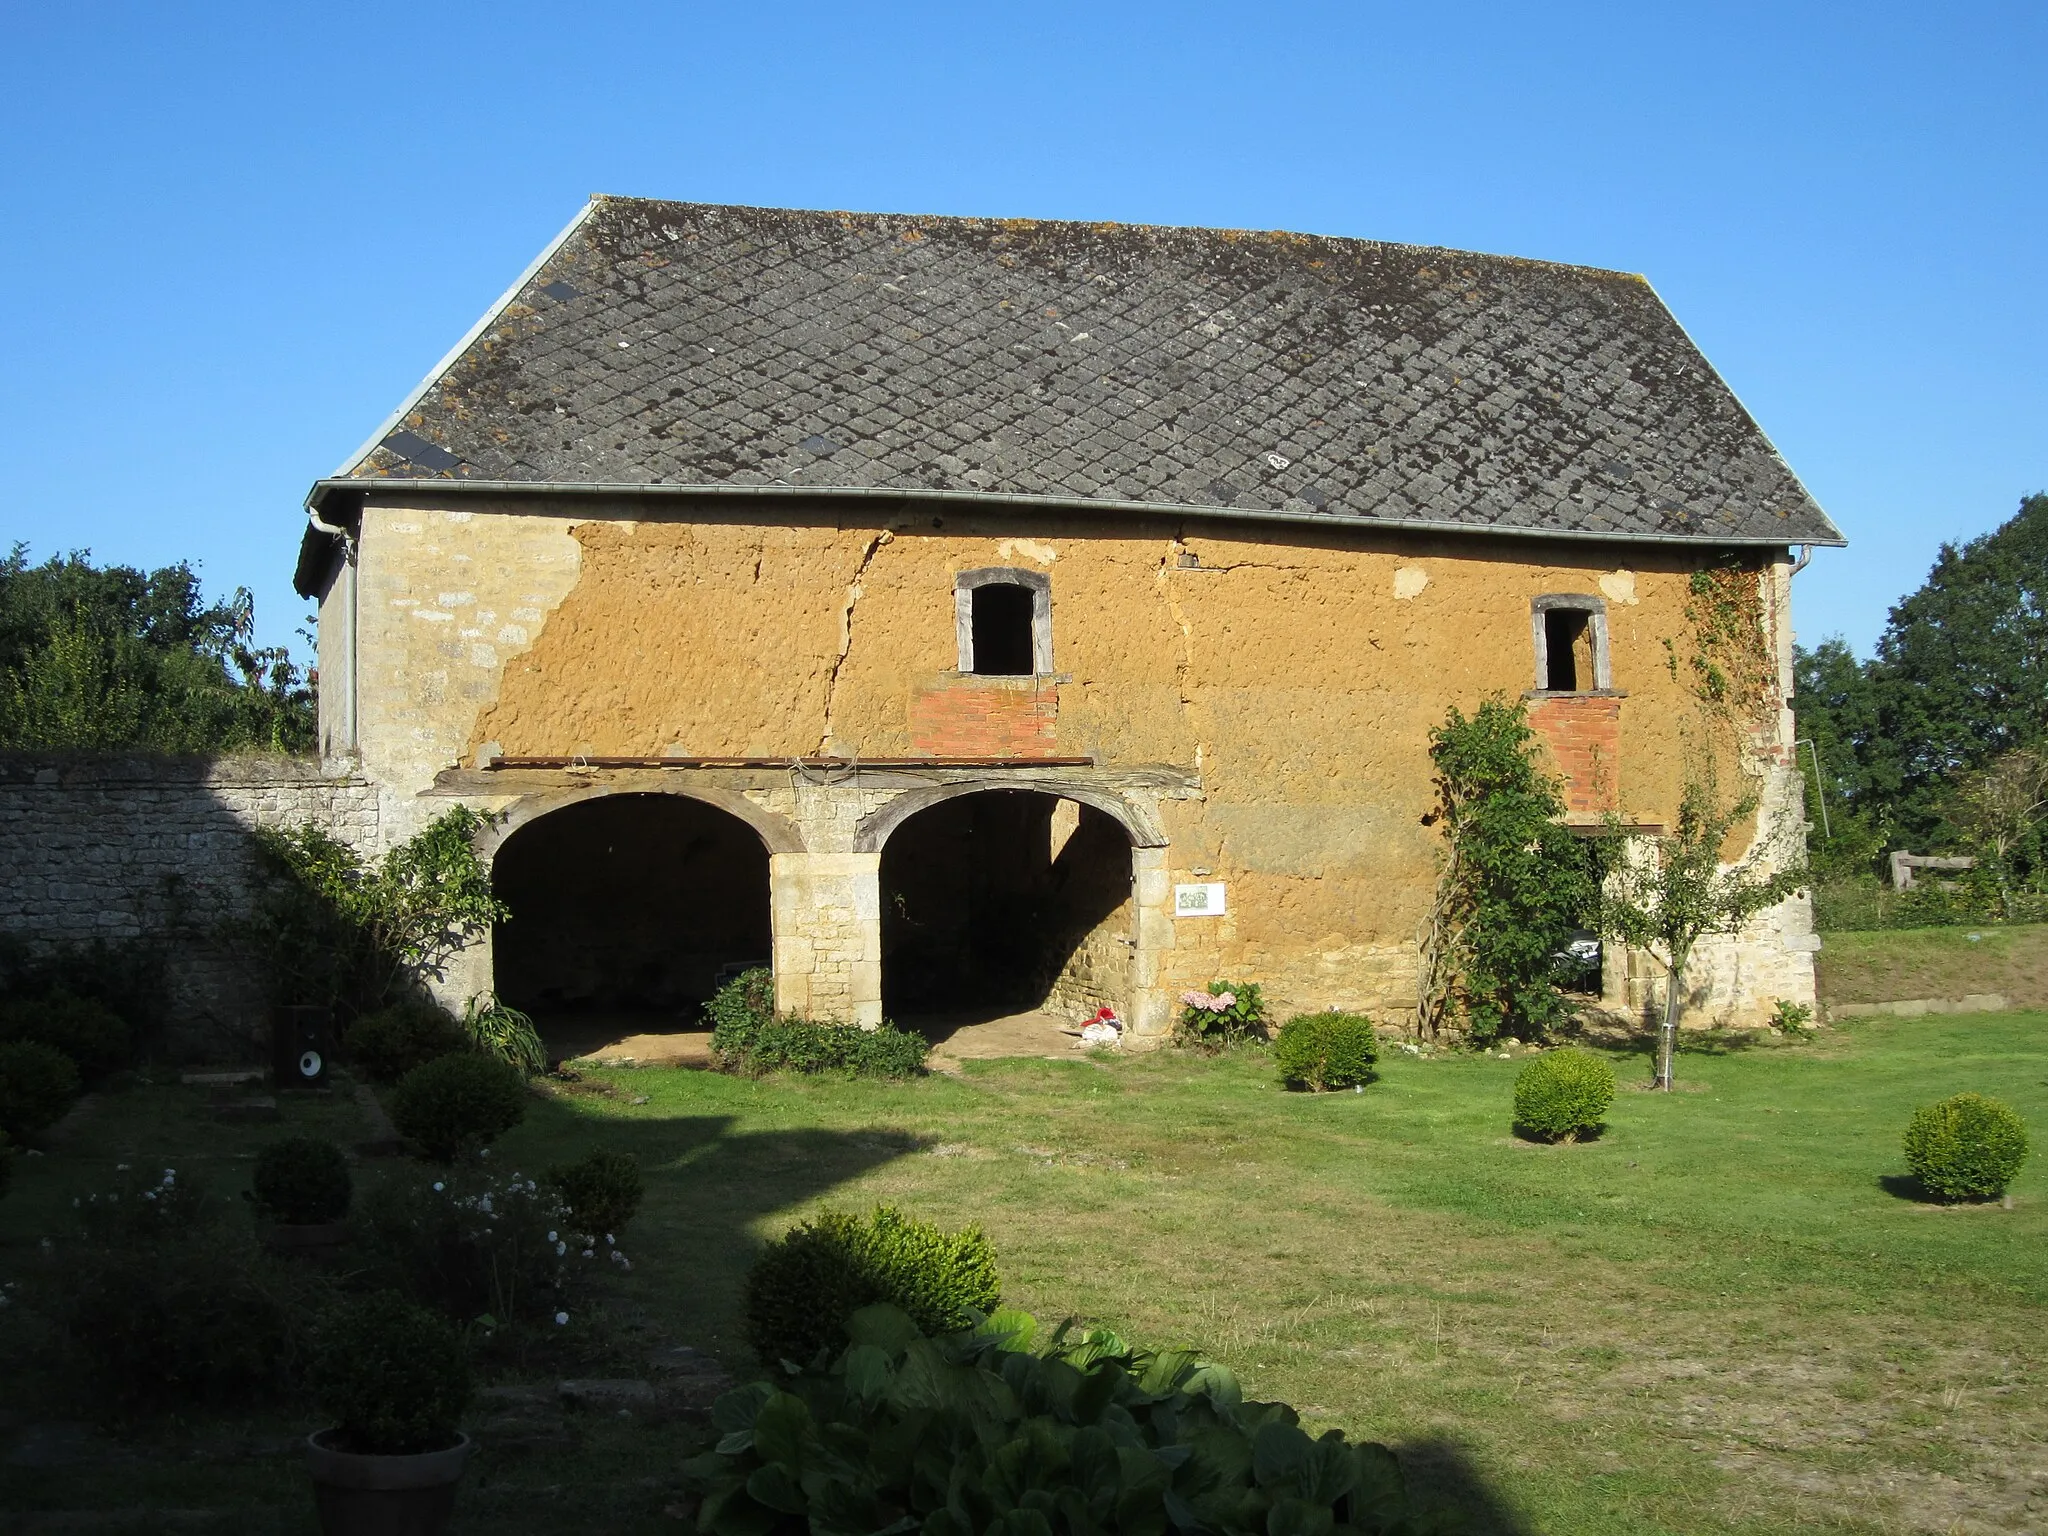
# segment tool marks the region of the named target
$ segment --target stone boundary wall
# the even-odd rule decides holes
[[[172,991],[168,1053],[182,1059],[247,1057],[263,1038],[261,986],[213,940],[214,929],[245,907],[254,871],[249,841],[251,828],[312,823],[368,853],[379,849],[380,818],[377,788],[362,778],[330,775],[311,760],[258,755],[180,758],[0,752],[0,931],[38,950],[92,942],[158,941],[167,945]]]

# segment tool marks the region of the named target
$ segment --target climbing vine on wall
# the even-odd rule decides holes
[[[1417,1026],[1426,1035],[1457,1028],[1476,1041],[1508,1034],[1537,1039],[1565,1020],[1571,1008],[1561,986],[1569,962],[1562,958],[1576,931],[1592,922],[1598,896],[1597,851],[1560,822],[1564,808],[1557,783],[1539,769],[1537,747],[1521,701],[1485,700],[1469,719],[1455,705],[1430,737],[1439,801],[1429,821],[1440,828],[1447,843],[1437,890],[1421,934]]]
[[[1689,581],[1685,613],[1692,632],[1691,654],[1681,660],[1678,644],[1668,637],[1664,642],[1667,666],[1674,680],[1684,682],[1709,713],[1723,719],[1761,723],[1777,692],[1777,661],[1767,636],[1761,580],[1756,570],[1746,565],[1721,565],[1694,572]]]

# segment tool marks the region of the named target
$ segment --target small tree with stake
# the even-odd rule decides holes
[[[1719,853],[1732,828],[1758,807],[1753,794],[1722,805],[1711,768],[1687,775],[1673,832],[1648,838],[1626,832],[1616,817],[1609,819],[1607,871],[1600,911],[1604,932],[1651,954],[1667,972],[1666,998],[1659,1038],[1655,1086],[1665,1092],[1673,1087],[1673,1061],[1689,963],[1699,940],[1712,933],[1732,933],[1806,882],[1802,868],[1764,872],[1768,850],[1754,845],[1742,861],[1724,869]]]

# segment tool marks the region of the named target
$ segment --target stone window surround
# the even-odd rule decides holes
[[[1531,616],[1535,663],[1535,687],[1529,691],[1528,697],[1568,697],[1613,693],[1606,602],[1601,596],[1579,593],[1554,593],[1537,596],[1531,600]],[[1567,690],[1554,690],[1547,687],[1550,675],[1546,615],[1555,609],[1588,613],[1594,665],[1593,687]]]
[[[1034,676],[1049,676],[1054,672],[1050,602],[1050,577],[1045,573],[1021,568],[987,567],[957,572],[955,579],[955,606],[958,673],[974,676],[972,594],[978,588],[991,585],[1019,585],[1032,592],[1032,648]]]

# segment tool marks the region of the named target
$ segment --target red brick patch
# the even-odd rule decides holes
[[[1057,719],[1057,690],[1049,685],[1043,688],[970,683],[945,684],[914,693],[910,704],[909,723],[914,750],[950,757],[1021,757],[1053,755]]]
[[[1564,796],[1568,812],[1582,814],[1604,813],[1618,809],[1617,793],[1620,699],[1608,697],[1558,696],[1533,700],[1528,712],[1529,724],[1548,748],[1556,769],[1564,779]]]

